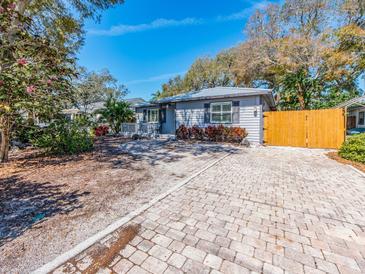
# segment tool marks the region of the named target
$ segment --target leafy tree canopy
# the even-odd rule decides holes
[[[266,87],[273,88],[280,108],[285,109],[307,109],[333,106],[341,101],[357,96],[361,92],[358,86],[358,80],[365,67],[365,2],[361,0],[287,0],[280,4],[271,4],[264,8],[256,11],[246,24],[245,31],[247,39],[239,45],[212,58],[198,59],[191,67],[184,77],[178,76],[162,86],[162,90],[154,95],[157,97],[164,97],[205,87],[224,86]]]
[[[117,134],[121,131],[121,127],[122,123],[129,122],[133,120],[134,116],[134,112],[130,109],[130,105],[126,102],[122,100],[118,100],[118,99],[111,96],[112,97],[109,97],[105,104],[105,107],[98,112],[101,114],[103,120],[108,123],[110,127],[115,134]]]
[[[154,95],[155,98],[165,97],[180,94],[180,93],[218,86],[234,86],[234,76],[231,70],[234,61],[234,57],[230,51],[225,51],[212,58],[206,57],[197,59],[193,64],[184,77],[178,76],[169,80],[168,82],[162,85],[162,91],[157,91]]]
[[[75,91],[75,104],[81,111],[87,112],[91,104],[98,102],[105,101],[110,97],[118,99],[123,99],[121,98],[127,94],[127,88],[123,85],[118,84],[117,79],[112,76],[110,72],[106,69],[100,72],[87,72],[85,68],[79,68],[79,75],[75,81],[74,85],[76,90]]]
[[[9,137],[16,121],[23,116],[33,117],[33,116],[50,118],[57,112],[69,101],[73,91],[72,86],[72,78],[76,76],[75,61],[75,53],[83,41],[83,22],[85,18],[99,19],[98,10],[105,9],[115,4],[124,2],[121,0],[0,0],[0,131],[1,135],[0,156],[0,163],[8,159]]]

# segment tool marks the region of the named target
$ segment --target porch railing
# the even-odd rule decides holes
[[[138,134],[144,136],[153,136],[151,137],[158,135],[160,132],[160,124],[158,123],[123,123],[121,127],[121,131],[124,136],[131,136],[135,134]]]

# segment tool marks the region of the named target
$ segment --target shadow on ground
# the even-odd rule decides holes
[[[138,140],[134,141],[121,137],[106,136],[108,137],[102,137],[96,140],[93,151],[91,152],[78,155],[64,156],[46,156],[36,152],[30,153],[23,153],[22,157],[17,157],[17,167],[30,170],[30,169],[63,165],[84,160],[94,160],[101,163],[107,163],[111,164],[113,168],[134,170],[138,170],[131,160],[137,161],[144,160],[151,165],[157,165],[161,161],[166,163],[179,161],[188,156],[212,155],[224,153],[237,153],[240,148],[225,144],[204,142],[190,142],[162,140]]]
[[[65,166],[57,171],[64,169],[70,172],[57,173],[72,180],[76,175],[80,181],[94,180],[93,176],[105,176],[106,183],[113,184],[121,188],[118,192],[118,196],[124,191],[131,192],[138,185],[134,180],[141,180],[133,178],[124,180],[124,185],[116,184],[119,182],[120,170],[128,170],[129,172],[141,174],[145,172],[146,166],[139,163],[140,160],[151,166],[155,166],[164,163],[178,162],[188,157],[204,155],[208,156],[221,155],[225,153],[237,153],[239,148],[222,144],[156,140],[142,140],[132,141],[119,137],[107,137],[97,139],[93,152],[70,156],[45,156],[34,150],[20,154],[7,167],[8,173],[4,170],[0,177],[0,246],[23,234],[27,230],[56,215],[67,214],[84,206],[86,201],[82,197],[92,194],[85,192],[81,186],[75,191],[71,191],[66,183],[57,182],[58,178],[44,179],[42,175],[53,171],[53,167]],[[27,179],[28,175],[32,175],[32,179]],[[108,172],[100,172],[100,170]],[[113,169],[116,173],[110,170]]]
[[[139,140],[137,141],[131,141],[120,146],[120,152],[132,156],[136,160],[147,160],[148,164],[155,165],[162,161],[168,163],[178,161],[187,156],[185,155],[199,156],[204,154],[209,155],[228,153],[237,153],[240,149],[233,146],[229,146],[224,144],[191,142],[160,140]]]
[[[80,202],[80,198],[89,194],[89,192],[82,192],[74,191],[68,192],[63,189],[64,185],[53,185],[49,182],[41,183],[26,181],[17,176],[10,176],[12,177],[0,179],[0,246],[17,237],[33,226],[38,224],[57,214],[66,214],[74,210],[82,207],[82,203]]]

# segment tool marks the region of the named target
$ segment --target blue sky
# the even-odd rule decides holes
[[[101,23],[87,22],[85,27],[87,31],[85,43],[79,54],[79,64],[86,67],[90,70],[98,71],[107,67],[113,75],[122,83],[126,85],[130,91],[127,97],[141,97],[147,100],[170,77],[184,73],[198,56],[213,56],[221,50],[235,45],[244,39],[243,29],[246,21],[255,9],[267,5],[269,1],[231,0],[220,1],[216,0],[187,0],[183,1],[173,0],[127,0],[124,4],[108,10],[102,13]]]

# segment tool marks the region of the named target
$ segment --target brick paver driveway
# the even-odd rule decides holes
[[[365,177],[348,167],[328,159],[323,151],[298,149],[260,148],[244,150],[226,158],[153,206],[133,220],[130,224],[140,224],[138,235],[134,237],[109,265],[99,271],[107,273],[113,272],[120,273],[250,273],[365,273]],[[93,261],[91,252],[86,251],[57,270],[71,272],[84,271]],[[115,233],[97,245],[111,245],[115,239]]]

